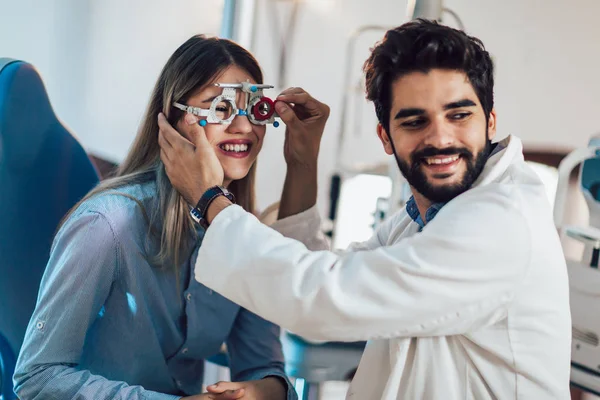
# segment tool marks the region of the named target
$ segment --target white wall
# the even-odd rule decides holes
[[[328,206],[329,177],[335,164],[341,108],[347,40],[351,33],[360,26],[373,24],[393,27],[403,22],[405,7],[404,1],[318,0],[305,0],[300,6],[296,28],[291,43],[287,44],[289,56],[286,86],[299,86],[304,88],[316,98],[330,105],[332,110],[323,140],[320,159],[319,188],[319,206],[324,212]],[[265,83],[278,84],[278,37],[284,35],[292,8],[291,2],[279,1],[257,0],[257,27],[252,49],[265,71]],[[263,207],[278,199],[285,173],[282,149],[284,131],[281,127],[269,129],[259,162],[258,197],[259,205]],[[346,161],[356,155],[367,161],[379,160],[382,154],[375,131],[375,120],[370,105],[361,126],[348,133],[348,142],[357,144],[350,148]],[[356,54],[353,71],[354,82],[360,77],[362,63],[368,55],[367,49],[382,36],[383,32],[365,35],[357,43],[360,50]],[[363,93],[352,97],[362,103]],[[274,15],[279,17],[278,24],[274,23]],[[284,89],[276,87],[275,92]]]
[[[511,133],[520,136],[527,147],[568,148],[584,145],[593,133],[600,131],[600,75],[597,71],[600,61],[600,25],[594,20],[600,13],[600,3],[596,0],[446,0],[445,5],[458,13],[466,27],[467,32],[482,39],[496,62],[496,79],[495,94],[500,138]],[[371,24],[395,26],[404,22],[406,0],[304,0],[301,5],[297,27],[292,43],[288,44],[289,57],[288,86],[302,86],[317,98],[331,105],[332,111],[323,142],[320,164],[320,208],[325,211],[328,201],[328,180],[333,168],[339,130],[347,39],[357,27]],[[273,17],[275,9],[279,26],[286,26],[291,8],[291,1],[257,0],[257,28],[252,49],[264,68],[267,82],[277,83],[277,32]],[[371,105],[365,106],[362,92],[352,96],[352,102],[360,112],[350,114],[346,156],[345,160],[371,163],[385,158],[375,134],[375,121]],[[281,151],[283,132],[282,128],[269,131],[259,166],[259,204],[263,206],[277,200],[285,173]],[[383,35],[378,33],[363,36],[357,43],[358,50],[353,63],[353,83],[360,77],[360,68],[368,53],[368,48]],[[457,26],[449,16],[446,20],[450,26]],[[358,122],[352,118],[363,118]]]
[[[82,0],[0,0],[0,55],[30,60],[41,71],[57,113],[74,131],[90,151],[115,161],[123,159],[133,138],[158,72],[174,49],[193,33],[219,34],[223,0],[179,0],[169,3],[159,0],[100,1]],[[496,97],[500,134],[516,133],[530,146],[573,147],[583,145],[591,134],[600,130],[600,75],[595,71],[600,63],[600,25],[593,20],[600,12],[600,2],[593,0],[446,0],[446,4],[462,17],[468,32],[483,39],[496,61]],[[347,39],[357,27],[372,24],[395,27],[405,21],[405,0],[303,0],[301,4],[293,40],[287,45],[289,53],[287,85],[304,87],[317,98],[331,105],[332,111],[323,142],[320,164],[320,208],[327,209],[328,181],[334,165],[340,121]],[[267,82],[277,84],[277,47],[288,23],[291,1],[256,0],[257,22],[252,50],[263,66]],[[372,107],[362,100],[363,93],[352,95],[352,110],[347,121],[347,145],[345,162],[377,163],[384,157],[375,134]],[[258,198],[261,208],[278,199],[285,172],[282,153],[283,129],[270,129],[259,164]],[[368,48],[383,35],[375,33],[360,37],[352,66],[353,83],[361,77],[361,65],[368,54]]]
[[[496,94],[500,131],[518,135],[529,145],[550,145],[569,148],[585,145],[589,137],[600,130],[600,75],[597,70],[600,63],[600,26],[597,22],[597,17],[600,13],[600,3],[596,0],[514,0],[490,1],[446,0],[446,4],[461,16],[468,32],[481,38],[495,59],[497,69]]]
[[[122,159],[134,137],[156,80],[162,68],[175,49],[191,36],[200,33],[215,35],[220,34],[223,0],[181,0],[175,1],[151,0],[104,0],[92,2],[92,20],[91,29],[89,62],[90,80],[86,88],[85,120],[81,122],[81,132],[86,129],[85,141],[89,147],[116,160]]]
[[[73,0],[53,0],[41,1],[30,0],[18,1],[0,0],[0,57],[7,57],[25,60],[35,65],[42,75],[57,114],[68,121],[70,115],[74,116],[81,112],[79,95],[85,84],[86,76],[86,43],[89,37],[88,27],[90,15],[89,2]]]
[[[35,65],[42,75],[57,115],[71,128],[89,151],[113,161],[122,160],[135,135],[151,91],[160,70],[174,50],[193,34],[203,33],[214,35],[220,34],[223,0],[179,0],[167,2],[160,0],[101,0],[46,0],[42,1],[24,0],[0,0],[0,57],[9,57],[22,59]]]

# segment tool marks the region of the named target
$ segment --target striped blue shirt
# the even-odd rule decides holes
[[[256,380],[269,376],[279,376],[288,384],[287,399],[297,399],[296,393],[285,376],[279,328],[208,289],[194,279],[192,270],[202,235],[193,253],[179,268],[178,275],[172,266],[153,267],[148,260],[149,253],[155,254],[158,246],[148,233],[148,224],[140,207],[134,200],[120,194],[106,193],[88,200],[73,213],[57,234],[40,288],[36,308],[29,323],[14,375],[15,391],[21,399],[67,399],[168,400],[201,393],[204,364],[204,359],[218,353],[224,342],[228,347],[232,381]],[[157,206],[156,185],[152,183],[128,186],[118,190],[140,201],[147,211]]]

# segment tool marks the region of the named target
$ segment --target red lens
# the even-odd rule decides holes
[[[258,121],[262,121],[270,119],[275,112],[274,103],[269,97],[263,97],[253,106],[251,111],[254,117]]]

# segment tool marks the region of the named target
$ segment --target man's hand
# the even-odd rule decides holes
[[[160,156],[172,185],[184,198],[190,205],[195,206],[206,190],[213,186],[223,184],[224,174],[223,169],[212,147],[208,141],[204,130],[198,123],[198,118],[192,114],[185,114],[184,123],[179,124],[183,136],[175,130],[161,113],[158,117],[159,135],[159,144],[161,148]]]
[[[269,377],[259,380],[243,382],[219,382],[213,385],[206,387],[210,395],[221,395],[232,392],[230,391],[242,390],[244,393],[240,399],[247,400],[282,400],[286,399],[286,388],[279,378],[272,377]],[[215,400],[226,400],[226,398],[222,398],[216,397]]]
[[[291,88],[285,90],[277,97],[275,107],[278,114],[286,126],[286,134],[284,146],[284,156],[289,167],[299,166],[303,167],[316,168],[320,144],[323,133],[330,111],[329,107],[315,99],[301,88]]]
[[[279,220],[306,210],[315,205],[317,196],[317,162],[320,144],[326,122],[329,116],[330,110],[328,106],[314,99],[302,89],[298,88],[286,89],[277,99],[276,109],[280,117],[286,124],[286,136],[284,146],[284,155],[288,166],[279,208]],[[292,107],[287,107],[281,102],[289,103]]]
[[[185,397],[181,398],[181,400],[235,400],[244,399],[245,392],[246,391],[242,388],[234,390],[227,390],[217,394],[211,393],[205,393],[197,395]]]

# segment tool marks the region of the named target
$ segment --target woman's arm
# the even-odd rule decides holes
[[[112,381],[78,368],[88,329],[97,318],[119,274],[120,247],[117,236],[106,218],[101,214],[89,211],[71,217],[57,234],[46,270],[41,283],[36,307],[29,324],[17,363],[14,379],[16,394],[23,399],[84,399],[171,400],[179,397],[148,391],[139,386],[131,386],[124,382]]]

